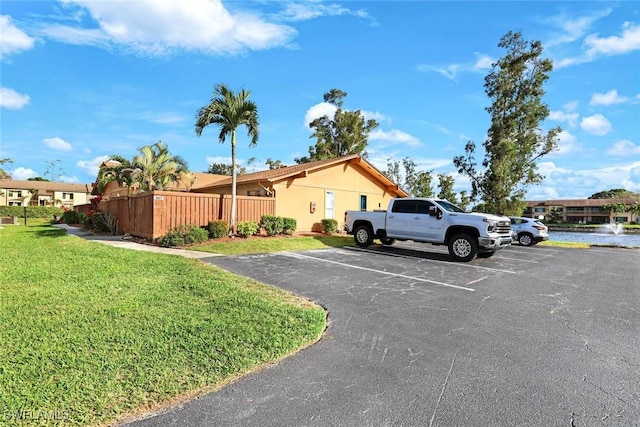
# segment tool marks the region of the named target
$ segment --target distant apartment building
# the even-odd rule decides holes
[[[568,199],[537,201],[527,201],[525,213],[522,216],[536,218],[548,221],[570,223],[595,224],[603,224],[612,222],[627,223],[638,220],[637,214],[630,212],[613,212],[602,207],[608,205],[622,203],[628,208],[637,202],[635,198],[622,198],[618,199]]]
[[[32,196],[28,204],[30,206],[49,206],[66,207],[70,208],[76,205],[81,205],[90,203],[91,193],[94,184],[82,184],[55,182],[39,181],[26,181],[6,179],[0,180],[0,206],[23,206],[27,196],[31,193]]]

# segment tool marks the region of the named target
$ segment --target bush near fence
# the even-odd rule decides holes
[[[62,208],[46,206],[26,206],[26,214],[27,218],[47,218],[51,219],[55,216],[61,217],[64,212]],[[0,217],[24,217],[24,206],[0,206]]]

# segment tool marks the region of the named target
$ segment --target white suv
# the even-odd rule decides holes
[[[524,246],[530,246],[540,242],[548,240],[548,227],[536,219],[521,217],[510,217],[511,223],[511,228],[517,235],[517,241]]]

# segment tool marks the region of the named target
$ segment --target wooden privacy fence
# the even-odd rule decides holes
[[[118,232],[146,238],[156,239],[167,234],[169,230],[180,225],[195,225],[203,227],[208,225],[209,221],[222,220],[229,221],[231,206],[231,195],[192,193],[181,193],[165,191],[154,191],[134,195],[111,198],[100,202],[99,209],[115,216],[118,220]],[[259,222],[262,215],[275,215],[275,199],[267,197],[237,196],[236,223],[243,221],[254,221]]]

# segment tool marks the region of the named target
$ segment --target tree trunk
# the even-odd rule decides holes
[[[232,236],[235,234],[236,226],[235,222],[236,218],[236,192],[237,194],[236,185],[237,180],[236,171],[236,157],[235,153],[236,143],[236,133],[234,130],[231,135],[232,166],[232,193],[231,208],[229,226],[229,235]]]

